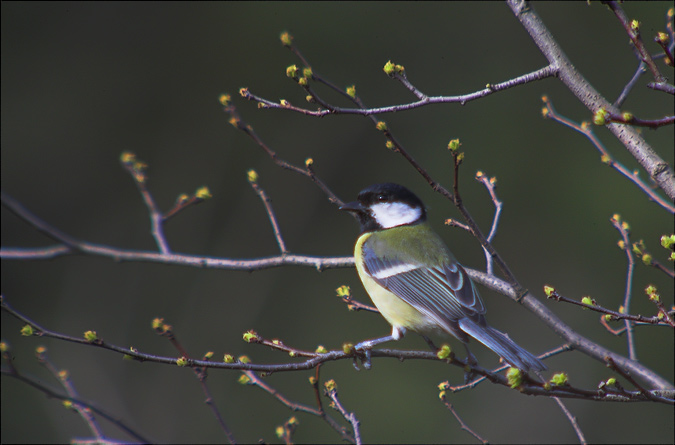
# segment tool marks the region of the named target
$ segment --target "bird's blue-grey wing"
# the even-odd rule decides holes
[[[395,256],[385,257],[378,255],[365,243],[363,247],[363,258],[366,272],[382,286],[422,313],[434,320],[448,332],[466,343],[468,334],[494,351],[508,362],[521,369],[545,370],[546,366],[535,356],[515,343],[505,334],[487,325],[483,316],[485,307],[473,283],[462,266],[455,261],[447,261],[438,267],[427,267]]]
[[[366,243],[363,248],[363,254],[365,269],[368,274],[382,286],[415,308],[437,320],[447,323],[455,323],[460,319],[467,317],[473,318],[486,312],[483,303],[468,275],[461,265],[456,262],[448,262],[437,267],[430,268],[420,264],[416,264],[393,257],[381,257],[375,254]]]

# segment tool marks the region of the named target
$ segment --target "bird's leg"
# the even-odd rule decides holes
[[[399,340],[405,333],[405,328],[399,327],[393,327],[391,335],[379,338],[364,341],[357,344],[354,348],[358,351],[363,351],[365,356],[362,362],[365,369],[371,369],[371,350],[373,346],[390,341]]]

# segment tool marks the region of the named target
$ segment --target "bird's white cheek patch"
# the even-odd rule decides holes
[[[385,229],[413,223],[421,217],[421,209],[417,208],[413,208],[406,204],[400,203],[379,203],[371,206],[372,215],[379,225]]]

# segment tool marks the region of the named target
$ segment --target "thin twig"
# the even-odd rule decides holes
[[[468,94],[452,96],[426,96],[422,99],[412,103],[373,108],[345,108],[332,105],[321,101],[325,109],[311,110],[291,105],[287,103],[280,103],[252,94],[247,87],[239,91],[245,99],[264,104],[264,108],[277,109],[292,111],[311,116],[320,117],[332,114],[353,114],[371,116],[415,109],[433,104],[448,103],[457,103],[464,105],[471,101],[476,100],[513,87],[555,76],[557,71],[549,65],[533,72],[496,84],[490,84],[485,88]]]
[[[68,371],[64,370],[59,370],[51,360],[47,357],[46,348],[39,347],[36,355],[39,363],[45,367],[60,383],[63,387],[70,399],[78,399],[79,396],[69,375]],[[87,424],[90,430],[97,440],[104,442],[105,437],[96,419],[92,414],[91,410],[87,407],[74,404],[73,407]]]
[[[173,208],[164,213],[163,218],[163,222],[165,223],[176,215],[183,210],[191,206],[199,204],[205,201],[205,199],[210,198],[210,194],[207,187],[199,188],[196,193],[188,196],[187,194],[180,195],[176,201]]]
[[[447,400],[447,396],[444,394],[441,395],[441,400],[459,423],[461,429],[467,432],[480,442],[484,444],[488,444],[490,442],[480,436],[473,430],[468,426],[455,410],[453,405]]]
[[[626,277],[625,294],[624,296],[623,307],[626,313],[630,313],[630,307],[632,292],[632,284],[635,262],[630,247],[630,243],[627,223],[623,222],[619,219],[618,215],[614,215],[610,220],[612,224],[619,232],[622,238],[623,244],[623,249],[626,254],[628,263]],[[632,320],[624,319],[626,329],[629,355],[629,359],[637,361],[637,357]]]
[[[671,403],[672,405],[673,401],[669,399],[665,399],[659,395],[653,394],[637,382],[628,372],[617,365],[611,357],[607,357],[606,361],[609,368],[614,370],[620,374],[641,392],[644,396],[653,401],[660,402],[666,401],[666,403]]]
[[[562,400],[557,397],[553,397],[554,400],[558,405],[565,415],[572,426],[581,444],[586,444],[587,442],[575,416],[571,413]]]
[[[586,136],[593,145],[601,153],[601,161],[613,168],[636,185],[642,191],[653,201],[671,213],[675,213],[675,206],[660,195],[651,187],[639,178],[636,171],[632,172],[613,158],[605,147],[593,131],[592,127],[588,122],[577,123],[557,113],[547,95],[541,98],[545,105],[543,112],[543,116],[568,127]]]
[[[236,443],[233,433],[226,423],[214,401],[211,391],[206,382],[207,374],[207,368],[203,367],[193,367],[193,371],[199,382],[205,397],[205,402],[210,409],[227,438],[228,441],[231,445]],[[181,359],[189,359],[190,357],[187,351],[182,345],[176,336],[172,326],[165,323],[163,319],[155,319],[152,326],[159,335],[168,339],[181,356]],[[213,354],[209,353],[204,356],[202,361],[209,362]]]
[[[614,103],[613,105],[618,108],[622,108],[621,107],[627,98],[632,89],[640,78],[642,74],[646,73],[647,69],[646,64],[642,61],[639,62],[638,67],[630,80],[624,87],[621,93]]]
[[[285,406],[295,412],[302,412],[314,415],[321,418],[333,429],[342,436],[342,439],[352,443],[355,443],[355,438],[331,416],[324,412],[320,404],[318,409],[304,404],[292,401],[276,389],[270,385],[253,372],[249,371],[242,371],[248,378],[247,384],[253,385],[258,387],[271,395]]]
[[[660,319],[658,315],[651,317],[646,317],[642,315],[634,315],[622,312],[613,311],[597,304],[593,299],[591,305],[583,302],[574,300],[561,295],[556,291],[552,291],[548,298],[554,300],[572,304],[597,312],[599,312],[610,316],[614,320],[628,320],[637,323],[641,323],[653,325],[669,326],[668,322]]]
[[[642,119],[636,117],[630,113],[620,113],[606,112],[605,117],[606,122],[625,124],[633,126],[647,127],[648,128],[654,129],[675,123],[675,116],[672,115],[657,119]]]
[[[285,243],[282,236],[276,216],[272,207],[271,201],[264,190],[260,186],[257,181],[253,181],[249,180],[249,182],[256,193],[257,193],[264,205],[269,219],[272,225],[275,238],[279,247],[281,254],[284,255],[288,253]]]
[[[665,80],[645,46],[640,34],[639,27],[639,23],[636,21],[630,21],[621,7],[616,1],[606,1],[605,4],[612,10],[631,40],[641,59],[649,68],[654,78],[657,83],[663,83]]]
[[[141,161],[137,159],[133,153],[125,152],[121,158],[122,164],[132,177],[140,193],[149,212],[151,224],[151,232],[159,249],[162,254],[168,254],[171,252],[163,230],[163,223],[164,219],[162,214],[152,195],[147,188],[147,175],[145,172],[147,165]]]
[[[626,328],[625,326],[615,329],[610,326],[606,316],[604,315],[600,317],[600,322],[607,331],[616,336],[618,336],[625,332]]]
[[[11,354],[4,351],[2,355],[8,365],[7,369],[3,368],[0,372],[4,375],[13,378],[38,390],[48,397],[66,402],[69,402],[80,407],[86,408],[115,425],[121,430],[130,436],[142,443],[150,443],[155,442],[148,439],[128,426],[117,417],[81,399],[64,395],[53,389],[48,387],[37,381],[20,373],[15,366]]]
[[[352,426],[355,444],[359,445],[362,443],[360,435],[360,422],[353,412],[349,413],[341,403],[337,395],[337,384],[332,380],[326,383],[326,395],[331,401],[331,406],[337,410]]]
[[[489,193],[492,201],[495,207],[495,212],[491,229],[486,240],[490,243],[493,242],[496,235],[499,222],[503,206],[503,203],[498,198],[496,194],[496,178],[494,177],[488,179],[484,172],[478,171],[475,178],[485,186]],[[484,251],[486,258],[486,270],[488,274],[493,275],[493,261],[491,256],[485,248]]]

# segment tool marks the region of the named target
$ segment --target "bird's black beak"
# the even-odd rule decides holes
[[[354,213],[364,213],[366,212],[366,208],[358,201],[354,201],[352,202],[346,203],[342,205],[339,209],[340,210],[346,211]]]
[[[346,203],[339,207],[339,210],[348,211],[360,224],[362,233],[366,231],[374,220],[370,215],[370,209],[357,200],[352,202]]]

